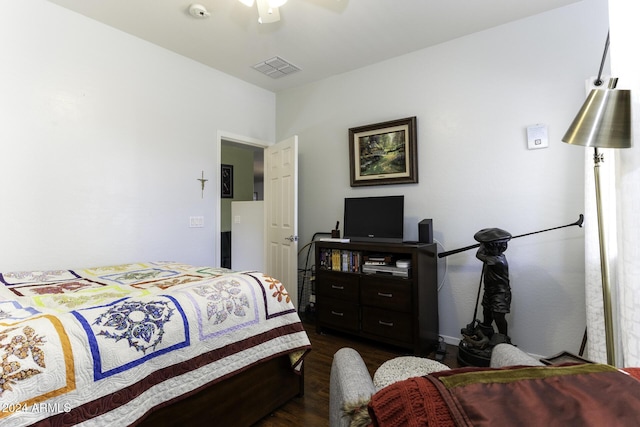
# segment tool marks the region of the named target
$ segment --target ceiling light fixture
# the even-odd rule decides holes
[[[275,8],[280,7],[286,3],[288,1],[286,0],[270,0],[268,1],[269,7]]]
[[[286,0],[238,0],[242,3],[248,7],[252,7],[255,1],[257,3],[257,7],[259,16],[257,21],[262,24],[265,23],[271,23],[279,21],[280,17],[278,8],[283,5],[288,1]]]

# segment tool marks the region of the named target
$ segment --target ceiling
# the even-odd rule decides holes
[[[258,86],[276,92],[329,77],[499,25],[570,4],[580,0],[290,0],[279,9],[280,21],[268,24],[259,24],[256,6],[249,8],[236,0],[91,0],[48,0],[55,3]],[[277,56],[295,65],[300,71],[274,79],[255,70],[253,66]],[[194,3],[204,5],[210,14],[207,19],[195,18],[189,12],[189,6]]]

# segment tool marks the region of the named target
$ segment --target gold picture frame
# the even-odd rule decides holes
[[[392,184],[418,183],[417,140],[417,120],[415,116],[376,124],[349,128],[350,169],[351,187],[360,186]]]

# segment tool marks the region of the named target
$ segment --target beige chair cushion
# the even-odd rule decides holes
[[[450,368],[439,362],[426,358],[411,356],[402,356],[384,362],[375,372],[373,381],[375,389],[379,390],[395,382],[404,380],[413,377],[424,376],[433,372],[445,370],[449,370]]]

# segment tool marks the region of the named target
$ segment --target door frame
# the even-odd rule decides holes
[[[221,155],[222,140],[244,145],[261,148],[264,150],[275,143],[269,142],[220,130],[218,129],[216,141],[216,159],[214,163],[214,168],[215,172],[213,182],[216,187],[215,195],[216,194],[214,210],[216,217],[214,224],[214,266],[220,267],[221,263],[221,240],[220,236],[221,224],[221,215],[220,172],[222,162]],[[263,257],[266,255],[263,252]]]

